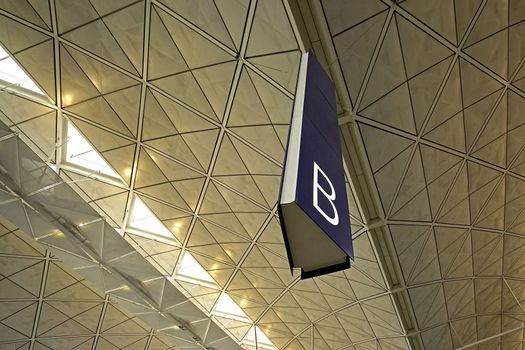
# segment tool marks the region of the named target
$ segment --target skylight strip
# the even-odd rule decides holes
[[[175,275],[175,279],[207,287],[220,289],[213,278],[197,261],[188,251],[185,251]],[[249,318],[239,305],[225,292],[223,292],[217,301],[214,310],[212,311],[212,315],[229,319],[248,323],[252,321]]]
[[[36,93],[41,95],[45,95],[44,93],[34,82],[28,75],[9,54],[0,44],[0,80],[5,82],[8,84],[1,84],[5,86],[0,86],[0,89],[4,89],[10,86],[18,86]]]
[[[175,274],[175,278],[178,279],[195,284],[201,285],[214,288],[219,288],[215,281],[212,277],[197,261],[191,254],[189,251],[185,251]]]
[[[132,229],[139,234],[141,234],[137,232],[143,232],[152,234],[156,235],[176,241],[176,239],[171,232],[157,217],[146,205],[138,196],[134,196],[129,222],[126,228]]]
[[[120,176],[94,148],[73,124],[69,120],[67,123],[67,139],[65,157],[65,162],[82,168],[93,175],[102,174],[123,182],[122,178]]]
[[[253,346],[259,349],[264,349],[273,350],[276,348],[266,335],[258,326],[254,325],[248,332],[242,342],[243,343],[250,346]]]
[[[122,179],[69,120],[67,126],[67,132],[68,140],[66,144],[66,156],[65,163],[106,175],[120,180]],[[127,231],[151,239],[164,241],[169,243],[178,242],[172,233],[138,196],[134,196],[130,215],[125,226]],[[188,251],[185,251],[175,274],[174,279],[209,288],[221,289],[213,278]],[[247,323],[252,322],[239,305],[224,291],[217,301],[211,314],[216,316]],[[257,344],[262,349],[274,349],[273,345],[262,332],[257,331]],[[251,335],[247,335],[243,341],[246,344],[255,344],[255,339],[251,340]],[[186,292],[192,295],[191,291],[185,288]]]
[[[246,314],[242,309],[227,293],[223,293],[219,298],[216,305],[215,309],[213,313],[214,315],[235,320],[243,322],[251,322],[251,321]]]

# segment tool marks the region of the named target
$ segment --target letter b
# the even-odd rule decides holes
[[[334,203],[336,196],[335,190],[331,181],[314,160],[313,169],[313,205],[326,220],[331,224],[335,226],[339,225],[339,219],[337,209]],[[332,207],[333,211],[333,217],[329,216],[319,205],[318,201],[319,191],[326,198]],[[329,193],[319,185],[318,179],[319,173],[322,175],[330,187],[330,191]]]

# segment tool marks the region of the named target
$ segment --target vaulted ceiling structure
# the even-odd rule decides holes
[[[0,243],[0,349],[286,349],[290,350],[427,349],[523,349],[525,323],[525,235],[525,4],[520,0],[365,0],[5,0],[0,2],[0,122]],[[289,269],[276,206],[301,53],[312,49],[335,83],[356,261],[350,269],[303,281]]]

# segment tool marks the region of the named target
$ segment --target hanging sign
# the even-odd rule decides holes
[[[301,268],[301,278],[308,278],[348,268],[353,255],[351,231],[337,116],[335,90],[334,85],[312,53],[305,53],[302,57],[288,142],[287,151],[279,201],[278,211],[291,267]]]

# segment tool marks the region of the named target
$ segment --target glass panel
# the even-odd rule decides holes
[[[0,79],[11,84],[19,86],[37,93],[43,95],[45,94],[42,91],[23,70],[16,62],[15,60],[11,58],[7,52],[0,46]]]
[[[245,337],[243,341],[246,345],[252,346],[256,346],[260,349],[271,349],[271,350],[275,349],[273,344],[268,338],[260,329],[258,326],[253,326],[249,331]]]
[[[177,277],[189,282],[197,284],[201,284],[203,281],[207,284],[212,284],[215,286],[217,285],[211,276],[195,259],[190,253],[186,251],[183,257],[177,272]]]
[[[230,296],[226,294],[222,294],[218,301],[215,311],[215,315],[227,318],[230,318],[246,322],[251,322],[247,316],[244,312],[235,302]]]
[[[140,198],[136,197],[135,196],[133,204],[130,218],[129,227],[135,229],[151,233],[172,239],[175,239],[173,235],[163,224],[151,211],[144,203]]]
[[[78,130],[74,127],[72,123],[68,121],[67,130],[68,139],[66,149],[66,162],[91,170],[95,173],[100,173],[120,179],[120,177],[91,145]]]

